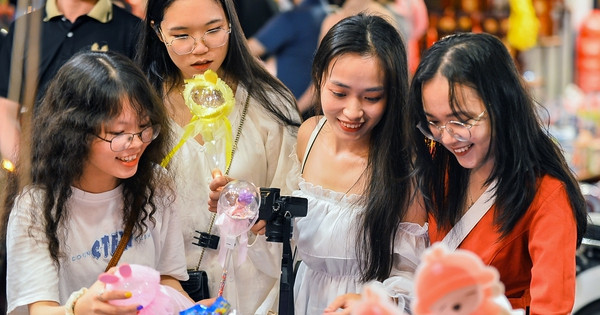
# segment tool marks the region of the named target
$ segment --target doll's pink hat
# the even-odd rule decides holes
[[[424,253],[422,263],[417,269],[415,279],[415,292],[416,298],[412,307],[416,313],[427,313],[431,305],[449,293],[456,290],[467,286],[479,284],[483,285],[492,283],[498,279],[498,274],[496,270],[483,264],[479,257],[472,253],[465,250],[459,250],[450,253],[446,248],[438,245],[434,245]]]

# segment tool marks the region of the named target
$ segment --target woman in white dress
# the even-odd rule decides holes
[[[325,35],[315,56],[312,73],[314,84],[323,115],[310,118],[299,128],[297,154],[300,167],[300,189],[293,195],[308,198],[308,212],[306,217],[297,219],[294,233],[301,262],[295,282],[295,314],[318,314],[337,311],[340,307],[349,314],[353,300],[357,298],[364,284],[370,281],[380,282],[402,310],[407,309],[412,287],[412,278],[422,252],[428,244],[426,214],[413,189],[415,185],[410,180],[411,160],[404,145],[402,115],[408,92],[407,62],[405,47],[400,36],[394,27],[380,17],[360,14],[340,21]]]
[[[156,89],[162,96],[174,130],[181,137],[184,126],[190,122],[192,115],[182,96],[184,80],[211,69],[233,89],[235,105],[228,117],[231,123],[234,152],[228,175],[250,181],[258,186],[282,188],[282,194],[290,194],[285,189],[286,178],[293,164],[289,157],[296,142],[296,133],[301,120],[293,95],[281,82],[267,72],[249,51],[232,0],[149,0],[138,61]],[[210,228],[213,214],[208,211],[208,185],[211,178],[211,169],[206,163],[204,141],[199,134],[185,143],[173,157],[170,166],[176,170],[177,200],[181,210],[179,216],[182,221],[188,269],[200,269],[207,272],[210,295],[214,297],[218,291],[223,268],[218,261],[218,250],[196,246],[197,231],[220,235],[217,227]],[[279,291],[281,244],[267,242],[262,235],[256,236],[249,231],[250,245],[247,259],[240,265],[229,268],[224,296],[242,315],[267,314],[270,310],[277,311],[277,299]],[[259,223],[253,231],[257,232],[263,223]]]

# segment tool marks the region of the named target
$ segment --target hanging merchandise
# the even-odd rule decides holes
[[[576,45],[576,82],[581,89],[586,93],[596,91],[600,91],[600,9],[594,9],[584,20],[581,25]]]
[[[511,46],[519,50],[526,50],[535,46],[537,42],[539,27],[539,21],[535,13],[533,5],[531,0],[509,0],[510,7],[509,26],[507,37],[507,39]]]

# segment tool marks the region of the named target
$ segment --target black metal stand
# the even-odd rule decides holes
[[[195,232],[199,235],[193,237],[198,241],[195,243],[191,243],[193,244],[202,247],[209,248],[215,250],[219,247],[218,246],[220,238],[219,236],[210,234],[206,232],[202,232],[197,230]]]
[[[293,292],[294,284],[293,261],[293,256],[289,237],[283,237],[283,252],[282,257],[280,285],[279,311],[279,315],[294,315],[294,301]],[[286,222],[283,226],[283,236],[289,236],[291,232],[291,218],[286,218]]]

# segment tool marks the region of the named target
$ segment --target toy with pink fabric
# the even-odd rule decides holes
[[[192,307],[195,304],[172,287],[160,284],[160,273],[154,269],[146,266],[134,264],[123,264],[119,266],[114,274],[106,273],[101,274],[98,279],[102,282],[106,284],[105,290],[122,290],[131,292],[132,296],[127,299],[109,301],[109,303],[116,305],[140,305],[144,307],[137,313],[141,315],[162,315],[177,314],[182,310]]]
[[[450,252],[442,243],[436,243],[424,252],[421,263],[415,272],[415,299],[412,304],[413,315],[495,315],[524,314],[523,310],[513,310],[504,294],[504,286],[499,280],[499,273],[494,267],[484,265],[480,258],[472,252],[460,249]]]
[[[260,196],[259,191],[255,185],[247,181],[239,180],[234,180],[226,185],[221,192],[217,207],[217,215],[215,221],[215,225],[219,227],[220,237],[219,262],[224,267],[220,288],[218,294],[219,297],[223,295],[227,274],[227,268],[232,256],[231,253],[236,247],[238,251],[237,262],[238,266],[245,260],[247,253],[248,236],[247,233],[255,223],[258,218],[260,202]]]

